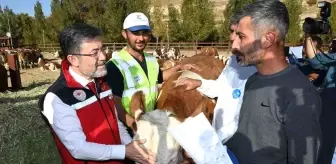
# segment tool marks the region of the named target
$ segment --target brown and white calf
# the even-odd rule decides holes
[[[147,139],[147,142],[143,146],[157,154],[158,163],[163,164],[184,162],[185,163],[193,163],[193,160],[187,157],[183,152],[180,145],[175,140],[168,132],[168,128],[179,124],[189,117],[197,116],[202,111],[210,121],[212,121],[214,106],[215,108],[215,101],[203,95],[196,90],[185,91],[185,86],[181,86],[175,87],[175,82],[180,78],[186,77],[200,79],[198,78],[211,79],[217,79],[224,67],[223,62],[211,56],[205,55],[196,55],[181,61],[182,64],[196,64],[202,71],[193,70],[178,72],[171,76],[168,80],[163,83],[157,99],[157,109],[151,112],[145,113],[144,106],[145,101],[142,92],[138,92],[132,97],[130,109],[137,122],[137,131],[134,139]]]

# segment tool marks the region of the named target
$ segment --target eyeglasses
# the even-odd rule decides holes
[[[103,48],[101,49],[96,51],[95,53],[89,54],[75,53],[71,54],[71,55],[80,56],[87,56],[97,58],[101,52],[103,55],[106,55],[105,48]]]

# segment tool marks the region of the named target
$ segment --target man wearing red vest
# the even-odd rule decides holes
[[[40,99],[39,104],[43,115],[50,124],[51,130],[62,159],[63,164],[82,164],[86,163],[91,164],[99,163],[114,164],[123,164],[125,158],[144,164],[149,163],[155,163],[155,154],[142,149],[139,145],[144,143],[146,140],[132,141],[124,126],[118,119],[111,90],[105,82],[102,77],[106,75],[106,69],[105,67],[106,57],[102,48],[102,31],[88,24],[80,23],[65,28],[60,34],[60,43],[61,49],[64,55],[60,77],[52,84]]]

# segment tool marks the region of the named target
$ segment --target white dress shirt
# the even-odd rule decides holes
[[[45,108],[42,112],[49,122],[54,131],[60,140],[68,150],[73,157],[77,159],[86,160],[108,160],[112,159],[121,160],[125,158],[125,145],[133,141],[122,122],[118,118],[118,124],[121,141],[123,145],[108,145],[89,142],[86,141],[86,137],[84,133],[79,119],[74,108],[62,102],[60,98],[53,93],[50,92],[46,94],[43,106]],[[79,83],[83,86],[87,88],[86,86],[90,81],[81,76],[73,71],[70,66],[69,72],[72,77]],[[116,115],[117,117],[117,110]]]
[[[237,62],[236,56],[232,55],[227,63],[227,64],[220,75],[217,80],[208,80],[202,79],[202,84],[197,90],[209,97],[213,98],[218,97],[216,105],[214,111],[214,115],[212,125],[217,132],[219,138],[224,144],[235,133],[238,127],[238,122],[240,110],[241,105],[246,81],[253,74],[258,71],[254,66],[244,67],[240,66]],[[234,91],[236,96],[234,99]],[[240,91],[240,94],[236,93]]]

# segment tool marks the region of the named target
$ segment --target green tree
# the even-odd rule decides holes
[[[47,34],[47,38],[53,43],[57,43],[58,41],[59,32],[66,26],[74,22],[74,20],[73,18],[66,7],[67,6],[71,4],[67,4],[66,0],[61,0],[63,1],[57,0],[52,0],[51,3],[51,15],[46,19],[46,23],[49,28],[49,32]]]
[[[336,11],[335,13],[336,9],[336,2],[332,3],[332,9],[333,13],[332,11],[331,14],[330,21],[333,34],[333,37],[336,38]]]
[[[37,1],[34,7],[34,9],[35,15],[34,13],[35,20],[34,27],[34,31],[30,31],[35,35],[36,35],[37,42],[38,44],[42,44],[43,43],[43,39],[45,39],[45,38],[44,34],[47,33],[46,28],[46,22],[45,17],[43,12],[41,3],[38,1]]]
[[[0,4],[0,36],[4,36],[6,32],[5,25],[6,27],[6,20],[5,22],[6,18],[6,15],[5,15],[3,10]]]
[[[288,10],[289,14],[289,30],[286,37],[286,42],[290,44],[296,44],[300,42],[300,36],[302,32],[301,27],[302,25],[300,17],[302,6],[302,0],[285,0],[284,2]]]
[[[33,33],[34,29],[34,18],[29,16],[27,13],[22,13],[18,15],[19,23],[20,27],[22,27],[22,36],[21,41],[20,39],[21,44],[28,45],[36,44],[37,38],[37,36]]]
[[[220,34],[222,39],[226,41],[229,41],[229,33],[230,35],[229,26],[229,22],[232,15],[236,12],[242,8],[247,4],[253,2],[257,1],[255,0],[229,0],[229,1],[224,11],[223,12],[224,20],[222,25],[220,28],[219,32]]]
[[[167,27],[168,19],[166,22],[163,12],[164,8],[162,6],[160,0],[153,0],[153,5],[152,3],[153,8],[153,12],[151,14],[151,25],[153,29],[153,35],[160,38],[160,40],[167,40]]]
[[[21,28],[19,25],[18,20],[16,15],[12,10],[7,7],[9,6],[5,6],[5,8],[3,10],[3,23],[0,25],[4,26],[3,31],[4,29],[5,33],[11,31],[11,35],[13,38],[20,37],[21,33],[20,34]],[[8,23],[9,21],[9,25],[8,27]],[[9,31],[9,27],[10,25],[10,29]]]
[[[107,7],[106,6],[107,2],[105,1],[100,0],[96,1],[88,1],[86,2],[86,6],[82,9],[86,11],[84,19],[85,19],[85,21],[96,26],[100,28],[103,28],[105,23],[103,19],[104,19],[102,15],[104,15],[105,12]]]
[[[121,34],[123,23],[123,16],[124,12],[123,7],[124,4],[120,1],[116,0],[107,0],[106,3],[106,10],[103,16],[103,20],[104,24],[103,28],[105,33],[104,34],[104,40],[108,42],[119,42],[124,41],[124,40]]]
[[[183,2],[181,8],[181,14],[183,22],[182,23],[183,31],[185,36],[184,37],[186,41],[203,41],[208,39],[215,31],[215,25],[214,14],[213,12],[214,8],[213,3],[208,0],[183,0]]]
[[[124,5],[125,17],[129,14],[133,12],[141,12],[145,14],[149,19],[150,15],[150,1],[148,0],[129,0],[125,1]]]
[[[61,30],[64,27],[66,18],[65,19],[65,14],[63,11],[61,4],[59,0],[52,0],[51,3],[51,15],[46,19],[46,23],[49,28],[49,30],[47,34],[48,39],[53,43],[57,43],[58,41],[58,34]]]
[[[66,22],[66,24],[71,24],[77,22],[85,22],[87,14],[89,11],[89,6],[88,6],[86,1],[84,0],[62,0],[61,2],[61,6],[64,13],[67,19]]]
[[[9,10],[8,6],[5,6],[5,7],[3,10],[0,6],[0,36],[5,36],[7,32],[11,31],[11,35],[13,39],[14,38],[19,39],[20,42],[22,39],[22,31],[23,27],[19,24],[19,20],[17,15],[10,9]]]
[[[168,22],[169,26],[168,31],[169,41],[170,41],[174,42],[183,40],[182,24],[181,23],[180,18],[180,14],[178,10],[171,4],[169,4],[168,7]]]

